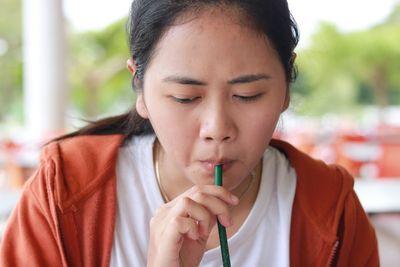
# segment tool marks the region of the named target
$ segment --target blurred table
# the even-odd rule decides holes
[[[371,214],[378,213],[400,213],[400,178],[386,178],[384,179],[373,179],[369,180],[365,179],[356,179],[355,184],[355,190],[359,198],[362,205],[367,213]]]

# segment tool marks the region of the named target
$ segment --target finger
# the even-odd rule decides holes
[[[232,216],[231,218],[230,210],[228,204],[219,198],[215,197],[215,196],[207,194],[203,192],[199,192],[189,197],[191,198],[191,199],[205,207],[206,209],[214,215],[218,217],[219,221],[225,226],[228,227],[232,225]]]
[[[168,229],[166,231],[167,237],[171,238],[173,241],[179,243],[182,239],[182,235],[186,235],[189,238],[193,240],[198,240],[200,235],[199,234],[199,227],[195,219],[188,217],[184,217],[178,216],[180,217],[173,217],[170,221],[170,226],[166,228]]]
[[[203,185],[201,186],[197,185],[192,187],[192,188],[187,191],[188,195],[192,195],[201,192],[211,195],[220,199],[231,205],[237,205],[239,202],[239,198],[232,193],[230,191],[223,187],[214,185]]]
[[[211,230],[211,224],[212,220],[215,215],[211,213],[206,207],[188,197],[182,197],[174,208],[173,212],[174,216],[189,217],[193,219],[198,222],[199,230],[202,235],[208,236]]]
[[[162,261],[167,262],[175,261],[179,260],[179,253],[181,250],[184,239],[199,240],[199,233],[198,226],[195,220],[191,218],[178,216],[169,218],[163,223],[162,231],[157,233],[153,233],[152,243],[151,241],[153,255],[161,256]],[[156,266],[161,266],[159,265],[153,265]]]

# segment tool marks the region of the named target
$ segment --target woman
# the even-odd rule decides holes
[[[132,5],[129,23],[131,59],[127,62],[137,93],[136,108],[127,114],[103,120],[57,140],[45,147],[39,169],[26,185],[21,199],[12,216],[2,244],[0,264],[8,266],[221,266],[216,218],[227,228],[232,266],[379,266],[375,233],[353,190],[353,180],[342,168],[311,159],[288,144],[271,138],[281,113],[289,106],[289,86],[294,76],[294,49],[298,40],[297,29],[288,9],[286,0],[252,0],[222,1],[135,0]],[[224,187],[213,186],[214,165],[223,165]]]

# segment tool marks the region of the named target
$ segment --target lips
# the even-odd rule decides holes
[[[234,161],[230,159],[222,159],[218,160],[201,160],[200,162],[203,167],[204,168],[205,168],[207,172],[211,173],[215,172],[214,171],[215,166],[220,165],[222,165],[222,169],[225,171],[230,168]]]

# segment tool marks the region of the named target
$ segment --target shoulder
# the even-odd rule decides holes
[[[270,144],[286,156],[293,168],[295,169],[298,180],[297,186],[302,190],[313,191],[316,193],[311,187],[317,186],[320,190],[324,188],[337,194],[341,193],[349,193],[353,190],[354,180],[352,176],[341,166],[333,164],[327,164],[320,160],[315,159],[301,151],[297,149],[289,143],[279,140],[272,140]]]
[[[124,135],[105,135],[101,136],[79,136],[49,143],[42,150],[39,167],[35,175],[29,181],[27,186],[34,192],[51,191],[55,201],[62,208],[67,208],[80,199],[85,197],[97,188],[115,175],[115,166],[119,147],[120,147],[124,140]]]
[[[55,141],[48,144],[43,148],[41,155],[41,160],[52,158],[58,155],[62,155],[64,159],[71,158],[78,160],[83,159],[91,158],[99,152],[111,152],[116,150],[121,145],[124,140],[125,136],[121,135],[88,135],[86,136],[78,136],[70,138],[65,139],[60,141]],[[97,158],[98,155],[94,157]]]
[[[339,166],[326,164],[307,155],[284,141],[272,140],[271,145],[285,155],[296,172],[297,180],[295,197],[293,205],[291,225],[291,248],[293,252],[290,258],[296,263],[316,258],[314,253],[321,253],[321,247],[331,248],[335,251],[335,244],[339,244],[339,249],[335,256],[339,266],[378,266],[379,259],[375,232],[353,189],[354,179],[345,169]],[[305,254],[299,255],[295,253],[306,246],[310,246]],[[312,248],[318,248],[317,252]],[[298,264],[302,266],[307,264]]]
[[[297,179],[294,208],[298,209],[308,220],[312,220],[318,225],[323,225],[327,228],[323,230],[329,231],[336,228],[342,213],[345,208],[347,199],[354,196],[354,189],[353,191],[354,179],[343,167],[336,165],[329,165],[320,160],[315,159],[297,149],[288,143],[278,140],[272,140],[270,145],[276,148],[286,156],[296,173]]]

